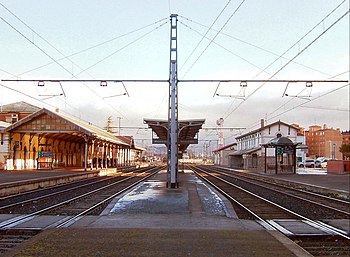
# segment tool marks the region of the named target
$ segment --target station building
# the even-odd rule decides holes
[[[0,160],[0,169],[12,170],[35,169],[49,169],[61,167],[74,167],[88,169],[94,169],[134,165],[139,160],[144,149],[135,145],[132,137],[128,136],[116,136],[106,131],[87,122],[61,114],[58,109],[54,112],[43,108],[25,116],[17,121],[9,123],[2,122],[0,125],[1,143]]]
[[[301,128],[294,124],[289,124],[279,121],[269,124],[265,124],[265,122],[262,118],[260,128],[257,129],[236,137],[236,143],[228,145],[214,151],[214,156],[218,156],[215,163],[220,165],[227,166],[238,169],[246,169],[258,171],[278,171],[276,170],[283,171],[283,166],[285,171],[294,171],[292,170],[296,165],[296,158],[305,159],[305,152],[303,149],[296,149],[298,144],[299,148],[306,143],[300,133]],[[277,148],[283,148],[283,152],[277,153]],[[275,164],[278,157],[278,165]]]

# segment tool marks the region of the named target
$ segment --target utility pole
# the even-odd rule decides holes
[[[118,136],[120,136],[121,125],[121,121],[122,117],[117,117],[118,121]]]
[[[178,173],[178,93],[177,58],[177,14],[171,14],[170,19],[170,59],[169,82],[169,98],[168,121],[168,138],[167,142],[168,154],[168,164],[167,183],[168,187],[173,188],[178,187],[177,177]]]

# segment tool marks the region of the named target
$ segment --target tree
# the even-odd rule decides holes
[[[339,150],[343,155],[343,159],[345,160],[350,159],[350,144],[342,144],[339,149]]]

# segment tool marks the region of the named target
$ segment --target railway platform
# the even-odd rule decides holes
[[[187,170],[179,175],[180,188],[175,189],[166,189],[166,171],[161,172],[133,189],[114,199],[105,209],[100,216],[86,216],[68,228],[50,229],[34,237],[18,247],[10,256],[287,256],[310,256],[307,252],[275,230],[267,230],[257,222],[253,220],[240,220],[229,202],[217,192],[196,178],[192,171]],[[38,225],[30,222],[25,226],[29,228]]]
[[[306,173],[300,174],[284,174],[272,175],[279,179],[301,183],[307,185],[318,187],[326,189],[341,191],[349,193],[350,189],[350,174],[336,174],[318,173],[320,174],[314,173],[310,174]]]
[[[56,185],[74,181],[91,177],[98,176],[101,170],[84,171],[83,169],[73,168],[65,168],[67,169],[43,170],[37,170],[5,171],[0,171],[0,196],[6,196],[12,194],[22,193],[23,192]]]
[[[270,178],[281,180],[284,183],[293,184],[298,187],[312,192],[325,194],[332,195],[337,195],[337,196],[350,201],[350,174],[328,174],[325,172],[321,172],[317,170],[310,171],[306,170],[305,172],[294,174],[272,174],[254,173],[260,176],[267,176]]]

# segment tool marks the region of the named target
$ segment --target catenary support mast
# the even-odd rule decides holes
[[[172,188],[176,188],[178,185],[177,179],[178,167],[178,92],[177,61],[177,14],[172,14],[170,17],[170,60],[169,83],[169,98],[168,121],[168,143],[167,141],[168,149],[168,170],[167,183],[168,187]]]

